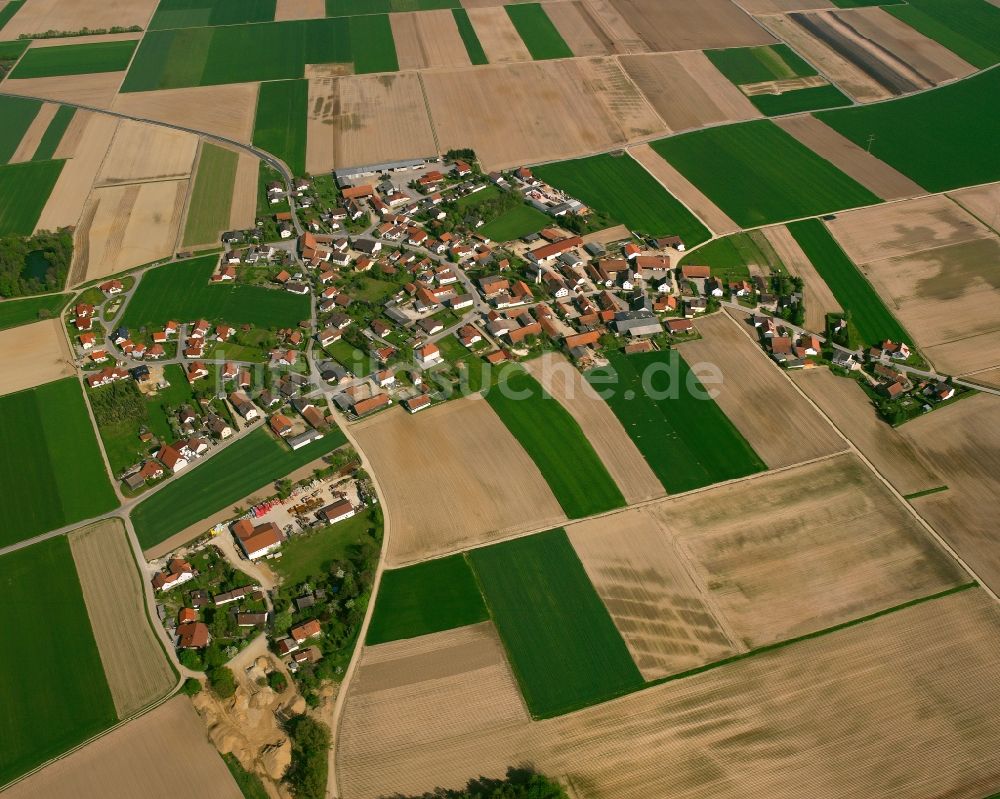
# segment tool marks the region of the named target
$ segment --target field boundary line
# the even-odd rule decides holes
[[[191,165],[191,169],[188,179],[189,184],[186,191],[184,204],[178,225],[173,248],[174,254],[183,247],[194,190],[200,168],[206,142],[203,138],[199,137],[197,143],[195,156]]]
[[[431,107],[428,99],[424,82],[420,71],[416,71],[418,80],[421,90],[421,94],[432,134],[436,151],[440,153],[441,148]]]

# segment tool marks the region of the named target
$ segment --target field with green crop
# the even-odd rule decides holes
[[[87,44],[77,44],[29,49],[20,60],[11,74],[10,78],[35,78],[122,71],[127,68],[137,44],[137,40],[125,40]]]
[[[4,497],[3,524],[0,528],[0,546],[16,543],[42,533],[112,510],[118,503],[109,481],[78,380],[73,376],[0,398],[0,494]]]
[[[522,368],[513,366],[503,370],[497,383],[486,395],[487,401],[538,467],[564,511],[571,518],[580,518],[626,505],[624,497],[579,425],[560,403],[546,394],[539,383]]]
[[[237,152],[204,141],[201,150],[194,185],[189,204],[183,239],[183,246],[217,243],[221,233],[229,227],[231,204],[238,159]]]
[[[341,17],[371,14],[382,14],[392,12],[401,12],[461,8],[460,0],[326,0],[326,17]]]
[[[308,99],[308,82],[304,79],[263,83],[260,87],[253,134],[253,144],[283,160],[294,175],[303,175],[305,171],[306,143],[306,126]]]
[[[470,60],[473,65],[483,65],[488,63],[488,59],[475,31],[467,12],[464,8],[454,8],[452,12]]]
[[[765,94],[753,95],[748,98],[754,106],[766,116],[773,116],[840,107],[851,105],[851,100],[832,84],[798,89],[777,95]]]
[[[70,296],[66,294],[51,294],[21,299],[6,300],[0,303],[0,330],[17,326],[57,316],[69,301]]]
[[[25,0],[11,0],[0,9],[0,31],[10,20],[19,9],[24,4]]]
[[[233,325],[249,323],[268,328],[293,327],[310,315],[310,298],[306,295],[295,295],[283,290],[246,285],[210,285],[208,281],[218,262],[218,255],[208,255],[163,266],[146,272],[126,308],[122,323],[129,328],[161,326],[168,320],[187,321],[203,318],[213,321],[224,321]]]
[[[526,204],[520,204],[502,214],[498,217],[484,225],[478,232],[498,242],[510,241],[540,230],[549,224],[549,216]]]
[[[644,682],[605,606],[596,593],[563,529],[558,529],[471,551],[468,554],[529,709],[535,718],[555,716],[636,690]]]
[[[0,166],[0,236],[13,235],[30,236],[53,189],[65,162],[61,159],[60,160],[34,161]]]
[[[1000,8],[984,0],[908,0],[903,4],[887,6],[885,10],[926,36],[940,43],[974,66],[984,69],[1000,62]]]
[[[271,564],[271,568],[280,575],[285,585],[296,585],[326,573],[331,562],[337,560],[347,561],[350,548],[367,539],[375,529],[376,523],[372,517],[372,511],[362,511],[351,518],[306,534],[296,536],[282,544],[282,557]]]
[[[160,0],[155,13],[149,25],[150,30],[254,23],[274,21],[276,0],[240,0],[236,3],[231,0]]]
[[[41,101],[19,97],[1,96],[0,101],[0,116],[3,120],[0,130],[0,164],[6,164],[16,151],[25,133],[35,118],[41,106]]]
[[[488,619],[489,615],[474,576],[465,555],[457,554],[399,569],[386,571],[383,575],[366,639],[368,645],[409,638],[477,623]]]
[[[861,107],[835,110],[816,114],[819,119],[863,148],[870,146],[871,153],[909,177],[929,191],[935,192],[1000,180],[1000,160],[997,156],[997,143],[1000,139],[1000,114],[982,112],[994,104],[1000,93],[1000,68],[992,70],[916,95]]]
[[[76,112],[75,107],[62,105],[57,110],[55,115],[46,129],[32,158],[35,161],[48,160],[52,158]]]
[[[878,197],[768,120],[756,120],[748,122],[711,128],[651,142],[651,146],[703,192],[731,218],[744,228],[882,202]]]
[[[748,280],[750,276],[750,265],[756,265],[769,268],[765,271],[783,272],[785,267],[761,231],[751,231],[747,233],[738,233],[716,239],[683,256],[680,262],[681,266],[691,264],[711,266],[713,275],[724,282]]]
[[[699,220],[668,192],[637,162],[629,156],[615,156],[604,154],[581,159],[571,160],[534,167],[533,171],[536,176],[556,187],[562,189],[586,204],[605,213],[637,232],[653,236],[679,235],[689,247],[707,240],[710,236],[709,232]]]
[[[394,40],[388,15],[363,15],[350,18],[350,44],[356,73],[392,72],[399,69]]]
[[[787,225],[788,229],[828,286],[843,309],[851,312],[853,322],[867,345],[875,344],[887,339],[906,342],[912,345],[913,341],[901,325],[889,311],[875,290],[844,252],[820,220],[805,220]]]
[[[817,75],[816,70],[785,44],[775,44],[756,47],[734,48],[719,50],[706,50],[705,54],[718,70],[735,85],[741,85]]]
[[[586,376],[598,391],[613,390],[607,402],[667,491],[671,493],[686,491],[765,470],[766,466],[716,403],[708,396],[689,366],[676,350],[626,356],[619,352],[609,352],[610,366],[590,371]]]
[[[540,3],[526,3],[504,6],[508,15],[534,60],[542,60],[573,57],[573,53],[552,22]]]
[[[5,687],[0,724],[0,785],[5,783],[69,749],[118,721],[93,633],[68,539],[63,535],[0,557],[0,599],[5,617],[0,629],[0,676]]]
[[[142,502],[130,513],[140,545],[147,549],[216,512],[234,504],[244,497],[342,445],[347,440],[338,429],[331,430],[321,439],[295,451],[274,439],[265,428],[259,428],[202,463],[171,480],[169,484]]]

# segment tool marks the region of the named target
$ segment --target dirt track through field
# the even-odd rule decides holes
[[[70,533],[69,540],[104,670],[119,718],[125,718],[166,694],[176,684],[176,678],[158,639],[150,628],[139,572],[122,523],[116,519],[98,523]]]
[[[61,319],[57,317],[0,331],[0,350],[3,354],[4,367],[0,374],[0,395],[34,387],[75,373],[72,363],[73,356],[69,348]]]
[[[547,353],[526,363],[526,368],[541,384],[546,391],[564,406],[578,423],[628,502],[632,504],[664,495],[663,487],[608,405],[596,392],[573,365],[562,356],[554,353]]]
[[[820,333],[825,331],[825,314],[843,311],[834,295],[809,259],[784,225],[762,229],[764,235],[781,261],[793,275],[801,277],[804,283],[805,327],[809,330]]]
[[[75,31],[84,28],[96,29],[103,28],[108,29],[115,26],[127,27],[137,25],[145,28],[157,4],[157,0],[74,0],[70,3],[63,0],[28,0],[14,15],[1,32],[5,40],[17,39],[23,34],[43,33],[50,30],[61,31]]]
[[[9,163],[21,163],[31,160],[46,130],[59,108],[59,104],[53,103],[43,103],[31,124],[25,132],[18,146],[10,158]]]
[[[393,530],[388,546],[387,565],[396,567],[461,548],[493,540],[516,531],[559,526],[566,517],[535,464],[483,399],[460,399],[411,415],[396,407],[352,428],[358,442],[380,477],[393,518]]]
[[[467,51],[459,33],[455,19],[450,9],[390,14],[390,21],[400,70],[417,69],[436,67],[458,67],[471,65]]]

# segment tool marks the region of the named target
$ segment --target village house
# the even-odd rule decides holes
[[[177,629],[177,647],[183,649],[200,649],[206,647],[210,641],[210,634],[207,625],[201,622],[196,621],[180,624]]]
[[[317,514],[320,519],[332,524],[346,519],[355,515],[356,509],[348,499],[342,499],[319,510]]]
[[[155,590],[160,591],[169,590],[190,580],[196,576],[193,567],[185,560],[178,558],[173,558],[168,561],[165,571],[157,573],[152,579],[152,584]]]
[[[231,525],[231,529],[236,537],[237,541],[247,558],[252,561],[264,557],[280,547],[284,537],[277,525],[271,522],[255,526],[249,519],[241,519]]]

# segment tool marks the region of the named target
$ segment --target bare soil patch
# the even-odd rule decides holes
[[[545,4],[545,11],[576,57],[606,55],[612,51],[612,42],[589,12],[585,3],[580,0],[574,2],[555,2]]]
[[[119,728],[7,790],[10,799],[77,799],[82,796],[105,797],[109,799],[174,799],[178,796],[205,797],[216,799],[242,799],[242,794],[215,748],[208,742],[202,723],[185,696],[177,696],[151,712]]]
[[[802,277],[804,285],[804,299],[806,312],[805,327],[810,330],[821,333],[825,331],[825,314],[843,311],[831,291],[814,266],[785,226],[781,225],[763,229],[764,235],[790,273]]]
[[[692,50],[772,44],[775,40],[740,8],[728,0],[700,0],[696,4],[682,0],[611,0],[614,6],[653,51]]]
[[[596,392],[573,365],[561,355],[549,353],[525,363],[528,370],[551,396],[564,406],[578,423],[628,502],[632,504],[664,495],[663,487],[608,405]]]
[[[25,132],[18,146],[10,159],[9,163],[20,163],[31,160],[45,132],[59,107],[57,103],[43,103],[31,124]]]
[[[326,17],[325,0],[277,0],[275,15],[275,21],[310,19],[320,19]]]
[[[611,43],[611,52],[622,54],[631,54],[649,52],[649,47],[613,4],[612,0],[581,0],[597,26],[607,36]]]
[[[230,216],[230,227],[234,229],[246,229],[251,228],[255,225],[256,215],[256,206],[259,166],[259,160],[249,153],[242,151],[238,155],[237,169],[234,184]]]
[[[411,415],[394,408],[356,426],[353,430],[361,448],[369,458],[385,492],[391,518],[391,532],[388,538],[387,562],[394,567],[502,537],[513,532],[558,526],[566,517],[537,467],[484,400],[471,398],[457,400]]]
[[[125,76],[126,72],[106,72],[89,74],[21,79],[7,79],[3,81],[3,91],[8,93],[84,105],[97,108],[109,109]]]
[[[799,89],[829,85],[828,81],[820,75],[797,77],[779,80],[772,80],[754,83],[742,84],[739,89],[747,96],[770,95],[780,94]]]
[[[795,116],[778,118],[774,122],[788,133],[883,199],[897,199],[926,194],[920,186],[884,162],[870,154],[811,115],[803,114]]]
[[[119,126],[110,150],[97,179],[97,185],[112,185],[147,180],[169,180],[191,176],[199,139],[195,135],[158,126],[123,119]]]
[[[993,183],[988,185],[969,188],[949,193],[948,195],[979,220],[996,231],[1000,232],[1000,183]]]
[[[139,571],[121,521],[114,519],[77,530],[68,536],[105,674],[120,718],[126,718],[170,691],[176,683],[176,677],[150,625]]]
[[[532,57],[503,6],[468,9],[468,15],[490,64],[526,61],[531,61]]]
[[[744,94],[720,73],[702,52],[664,53],[620,57],[619,61],[628,74],[646,96],[671,131],[682,131],[717,123],[759,118],[761,115]]]
[[[111,105],[113,110],[132,116],[168,123],[221,136],[238,142],[251,143],[258,90],[258,83],[240,83],[221,86],[211,86],[143,92],[133,92],[117,95]]]
[[[739,0],[739,5],[752,15],[762,14],[777,14],[792,11],[834,7],[832,0]]]
[[[64,31],[75,31],[86,27],[91,29],[138,25],[145,28],[157,4],[157,0],[74,0],[70,3],[63,0],[28,0],[14,15],[3,29],[4,39],[17,39],[22,34],[44,33],[49,30]]]
[[[55,318],[0,331],[0,350],[3,354],[4,367],[0,374],[0,394],[6,394],[30,388],[74,374],[73,359],[61,319]]]
[[[714,365],[721,375],[722,383],[710,387],[719,390],[715,400],[759,455],[770,468],[778,468],[844,450],[846,443],[794,388],[783,372],[740,327],[745,325],[742,313],[737,321],[722,312],[694,323],[702,336],[700,340],[682,344],[678,349],[693,369],[699,363]],[[755,332],[747,326],[750,336]]]
[[[450,9],[390,14],[390,20],[400,70],[436,67],[458,67],[471,65],[467,51],[459,33],[455,19]]]

